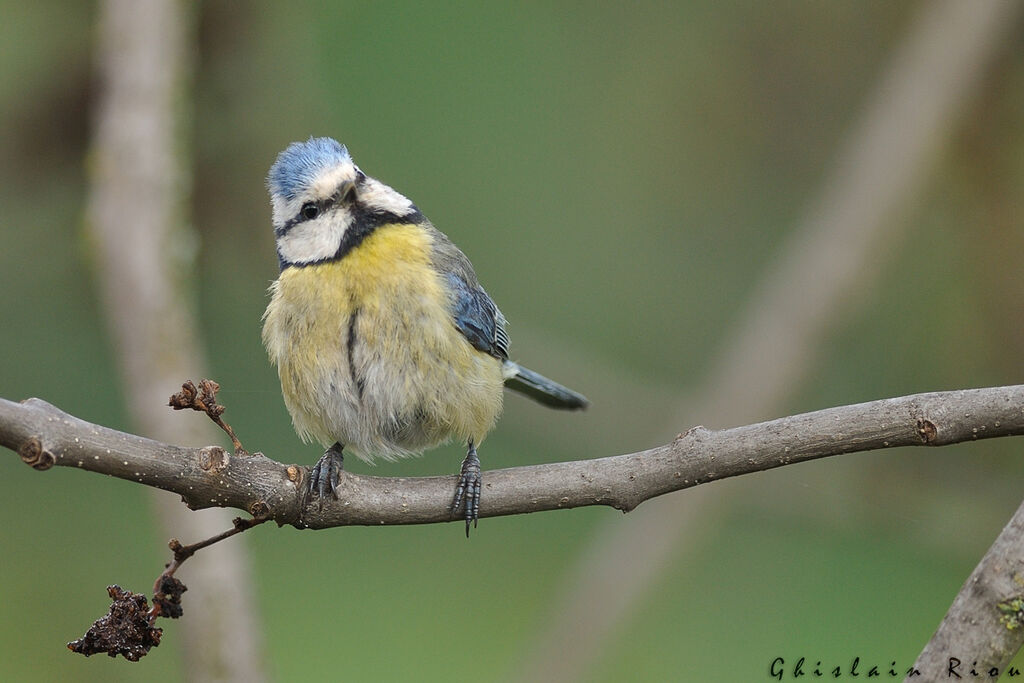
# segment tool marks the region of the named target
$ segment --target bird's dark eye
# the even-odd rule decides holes
[[[314,202],[306,202],[301,208],[300,213],[305,220],[311,220],[316,218],[320,212],[320,208]]]

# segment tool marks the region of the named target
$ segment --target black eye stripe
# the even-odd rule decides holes
[[[425,220],[416,205],[410,203],[401,213],[397,213],[388,208],[377,206],[367,206],[360,204],[357,200],[350,208],[353,212],[349,217],[353,224],[351,232],[352,236],[371,233],[377,226],[391,223],[398,224],[409,224]],[[308,201],[301,205],[297,213],[279,228],[275,229],[275,237],[281,238],[297,225],[323,216],[326,210],[336,203],[339,197],[333,196],[326,199]],[[354,188],[361,189],[370,178],[357,169]]]
[[[338,250],[333,256],[305,263],[294,263],[286,261],[279,255],[279,263],[281,270],[290,267],[303,267],[340,259],[362,243],[365,238],[381,227],[386,226],[417,224],[426,222],[425,217],[414,204],[408,212],[401,215],[389,212],[376,212],[356,211],[352,216],[352,221],[345,232]],[[277,234],[280,239],[296,223],[303,222],[300,216],[288,222]]]
[[[308,202],[303,205],[295,216],[287,221],[279,228],[275,229],[275,236],[281,237],[288,233],[295,226],[317,217],[321,214],[321,209],[319,203]],[[316,214],[307,218],[305,215],[307,207],[312,207],[316,209]]]

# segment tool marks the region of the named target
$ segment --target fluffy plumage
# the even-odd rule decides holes
[[[265,316],[264,341],[279,370],[285,401],[299,435],[327,446],[336,441],[368,461],[377,456],[388,459],[417,453],[454,437],[480,444],[501,412],[502,363],[498,358],[478,351],[455,325],[445,278],[439,275],[431,263],[435,233],[421,225],[390,224],[376,231],[342,259],[301,267],[287,267],[271,288],[272,299]]]

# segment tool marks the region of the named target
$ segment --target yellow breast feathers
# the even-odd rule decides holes
[[[500,361],[474,348],[455,326],[444,277],[435,270],[430,260],[432,235],[417,224],[381,226],[340,259],[310,266],[287,268],[271,287],[272,299],[264,316],[263,341],[279,371],[285,401],[299,435],[305,440],[314,439],[326,446],[337,441],[366,459],[378,456],[388,459],[421,451],[453,437],[481,442],[501,412],[503,382]]]

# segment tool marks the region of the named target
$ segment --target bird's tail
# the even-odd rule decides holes
[[[583,396],[545,377],[511,361],[505,361],[504,372],[506,386],[511,389],[523,394],[544,405],[557,409],[577,410],[585,408],[589,405],[589,401]]]

